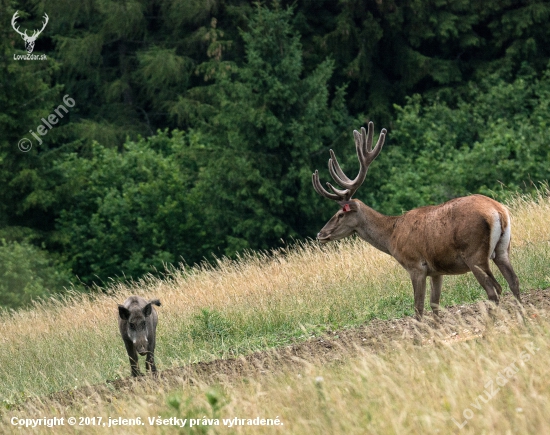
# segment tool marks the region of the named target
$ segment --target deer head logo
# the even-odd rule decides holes
[[[25,42],[25,48],[30,55],[33,51],[36,39],[39,36],[46,26],[49,20],[48,14],[44,13],[44,20],[42,28],[38,31],[33,29],[33,34],[30,36],[27,35],[27,30],[24,32],[19,31],[19,25],[16,29],[16,21],[18,17],[19,19],[18,11],[16,11],[13,16],[11,22],[12,26],[17,33],[21,35],[21,36]]]

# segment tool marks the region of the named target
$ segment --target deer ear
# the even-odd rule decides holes
[[[122,305],[118,305],[119,314],[120,318],[124,320],[128,320],[130,316],[130,312],[127,308]]]
[[[343,212],[346,213],[350,211],[355,211],[359,210],[359,209],[356,202],[352,200],[348,201],[338,201],[338,203],[342,209]]]
[[[353,201],[342,201],[338,204],[342,206],[342,211],[346,213],[349,212],[353,211],[357,211],[357,206],[355,202]]]

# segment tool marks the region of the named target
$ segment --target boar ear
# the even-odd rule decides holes
[[[151,315],[152,311],[152,306],[150,301],[142,310],[144,316],[147,317]]]
[[[148,301],[150,302],[149,303],[154,305],[161,306],[161,303],[159,299],[152,299]]]
[[[128,320],[130,316],[130,312],[127,308],[122,305],[118,305],[119,314],[120,318],[124,320]]]

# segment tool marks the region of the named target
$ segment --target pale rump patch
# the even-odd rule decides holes
[[[508,214],[506,211],[506,215],[504,218],[504,229],[501,225],[500,237],[498,238],[496,246],[493,250],[492,259],[498,255],[499,257],[507,255],[508,251],[508,247],[510,243],[511,237],[511,222]],[[491,233],[491,244],[492,242],[493,233]],[[501,221],[499,217],[499,222]]]
[[[500,218],[499,213],[495,212],[491,214],[492,220],[490,236],[490,250],[489,248],[490,255],[490,259],[494,259],[496,255],[495,249],[500,239],[503,234],[501,222]]]

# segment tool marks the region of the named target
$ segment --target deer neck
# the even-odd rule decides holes
[[[399,216],[390,216],[384,215],[374,210],[360,201],[360,215],[363,222],[356,230],[358,236],[376,248],[390,255],[392,255],[390,251],[390,241],[394,228],[394,224],[398,217]]]

